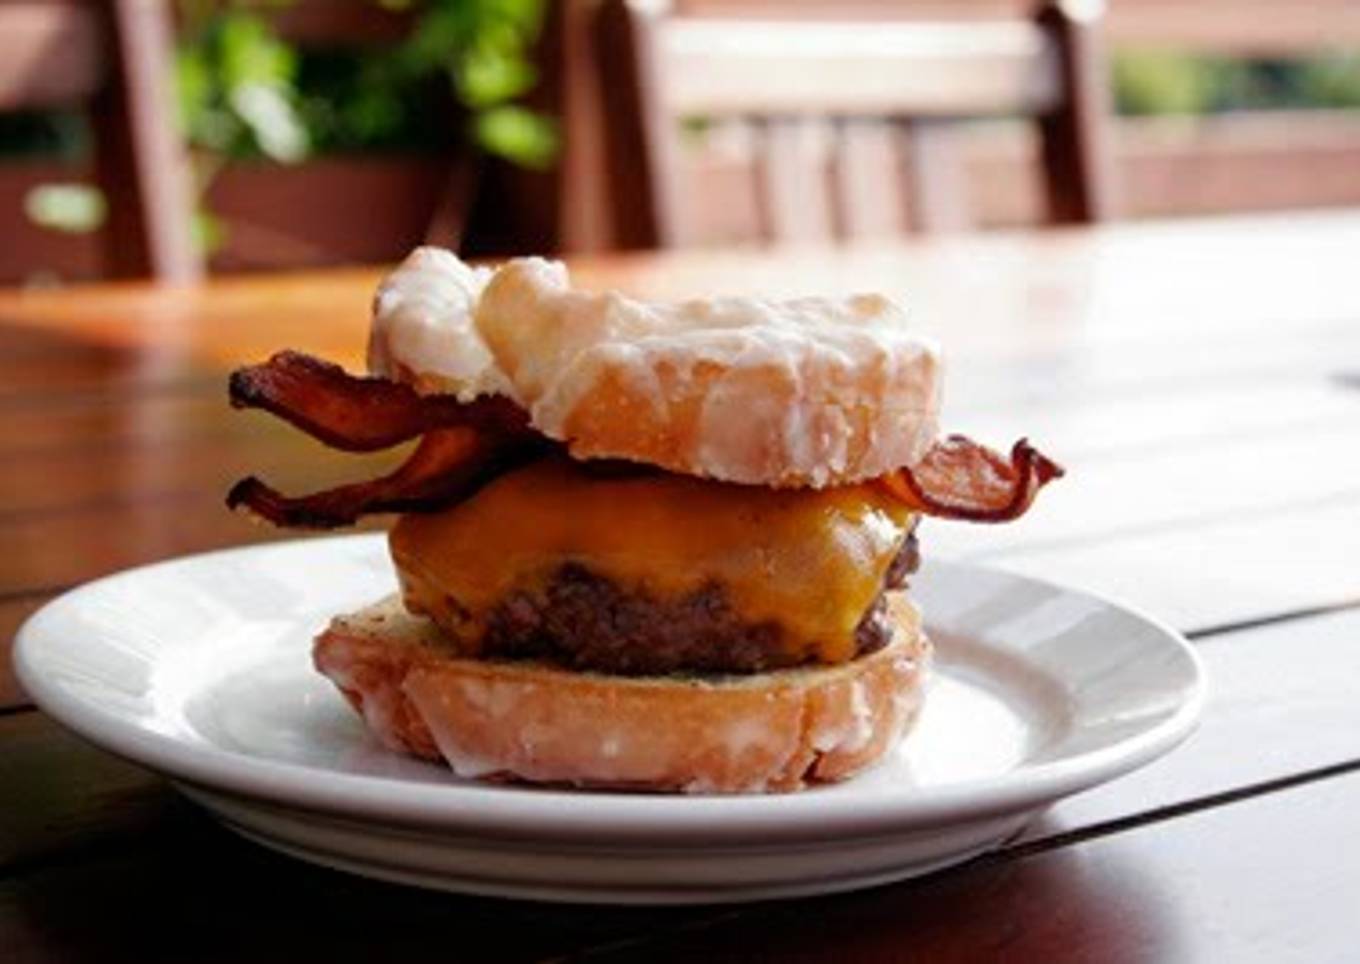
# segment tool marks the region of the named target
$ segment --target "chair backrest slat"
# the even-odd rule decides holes
[[[900,161],[905,170],[904,180],[909,188],[906,207],[907,219],[913,230],[923,233],[944,233],[964,230],[969,224],[966,176],[952,130],[948,124],[934,119],[917,119],[898,124]]]
[[[891,126],[879,120],[857,118],[839,118],[833,124],[834,145],[830,161],[831,197],[836,237],[846,240],[890,233],[896,226],[891,215],[893,206],[892,199],[883,197],[898,181],[894,178],[882,178],[874,168],[874,162],[881,159],[891,133]]]
[[[173,115],[172,69],[173,27],[168,6],[161,0],[108,0],[110,23],[111,77],[94,103],[97,177],[110,201],[105,243],[109,268],[116,276],[153,278],[177,282],[195,281],[203,272],[202,260],[192,230],[193,193],[187,153]]]
[[[1109,75],[1098,25],[1092,17],[1071,16],[1063,4],[1053,4],[1042,10],[1037,21],[1052,35],[1062,55],[1059,62],[1061,83],[1067,95],[1060,109],[1040,115],[1041,148],[1049,215],[1055,223],[1076,223],[1109,219],[1118,202],[1111,172],[1113,166],[1109,111]]]
[[[1027,22],[968,25],[727,20],[688,20],[677,18],[661,28],[657,53],[666,83],[666,108],[679,115],[763,114],[970,115],[982,113],[1037,113],[1056,104],[1059,95],[1057,63],[1041,30]]]
[[[828,235],[832,230],[835,217],[827,190],[807,191],[807,184],[824,184],[828,173],[826,128],[811,117],[774,117],[755,121],[757,207],[762,239],[769,242],[790,243],[812,241]]]
[[[926,231],[959,229],[967,224],[966,177],[947,122],[970,117],[1025,117],[1040,123],[1050,217],[1055,223],[1106,219],[1112,211],[1108,135],[1104,133],[1108,92],[1093,0],[1052,0],[1030,21],[936,23],[682,17],[668,15],[649,0],[604,0],[599,14],[599,63],[605,106],[605,153],[615,239],[620,247],[668,246],[686,233],[675,224],[683,209],[674,193],[680,119],[740,118],[756,123],[755,184],[760,235],[767,240],[845,239],[884,233],[885,219]],[[863,173],[893,127],[902,189],[879,204]]]

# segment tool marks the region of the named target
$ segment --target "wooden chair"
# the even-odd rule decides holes
[[[865,211],[880,202],[857,174],[856,143],[871,117],[895,132],[912,227],[925,232],[960,226],[966,217],[960,164],[949,153],[949,121],[964,117],[1023,116],[1038,121],[1049,220],[1054,223],[1095,222],[1112,215],[1110,159],[1105,128],[1107,83],[1099,40],[1099,4],[1077,0],[1046,4],[1032,21],[946,23],[729,19],[673,16],[642,0],[604,0],[596,26],[605,163],[614,241],[618,247],[667,247],[678,242],[677,160],[682,119],[739,119],[749,125],[755,153],[754,180],[760,233],[767,242],[807,236],[799,219],[814,200],[811,193],[825,189],[833,237],[856,237]],[[798,170],[801,137],[811,117],[829,123],[830,178]]]
[[[198,277],[202,268],[192,235],[192,200],[184,150],[176,132],[171,95],[171,18],[165,0],[6,0],[0,4],[0,112],[80,105],[87,110],[95,130],[95,178],[108,200],[108,217],[103,231],[105,272],[110,276],[185,281]]]

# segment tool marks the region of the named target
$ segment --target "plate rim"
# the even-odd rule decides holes
[[[43,622],[108,581],[143,577],[150,572],[229,557],[344,542],[352,545],[384,538],[379,532],[278,540],[181,556],[116,572],[80,585],[49,601],[25,621],[15,636],[12,661],[21,686],[44,713],[93,745],[168,777],[268,803],[368,822],[481,834],[491,838],[663,843],[670,844],[763,842],[891,835],[1038,808],[1143,766],[1177,746],[1196,729],[1208,692],[1203,659],[1180,632],[1143,610],[1106,595],[972,561],[935,557],[930,565],[965,573],[971,570],[1001,576],[1031,588],[1079,596],[1117,610],[1157,631],[1154,635],[1185,659],[1190,675],[1181,703],[1171,715],[1144,731],[1064,759],[1023,764],[1002,774],[865,801],[854,797],[826,797],[814,791],[796,794],[688,796],[513,788],[467,782],[446,785],[405,783],[398,778],[319,771],[305,765],[250,756],[152,731],[49,682],[35,664]],[[645,816],[621,815],[619,800],[650,810]]]

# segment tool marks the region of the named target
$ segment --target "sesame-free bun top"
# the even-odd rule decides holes
[[[778,301],[750,298],[705,298],[673,303],[642,302],[615,292],[593,293],[573,290],[564,265],[536,258],[509,260],[493,274],[471,306],[471,325],[497,371],[475,376],[481,384],[504,380],[507,393],[526,408],[536,429],[565,443],[576,458],[619,458],[653,464],[671,471],[734,482],[775,486],[828,486],[872,478],[918,461],[936,437],[940,363],[935,343],[910,329],[901,308],[880,294]],[[419,375],[438,364],[434,357],[407,357],[398,365],[421,388]]]

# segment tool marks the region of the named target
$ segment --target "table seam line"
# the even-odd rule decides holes
[[[1097,822],[1085,827],[1004,847],[961,864],[927,875],[923,879],[955,873],[972,868],[1004,864],[1115,836],[1125,832],[1289,790],[1330,779],[1360,772],[1360,758],[1312,769],[1288,776],[1251,784],[1187,801],[1156,807],[1134,815]],[[736,909],[686,924],[659,935],[642,935],[588,947],[559,956],[541,959],[546,964],[565,964],[632,948],[643,948],[694,931],[704,931],[735,919],[760,920],[792,911],[788,904],[780,902],[753,909]]]
[[[0,604],[54,596],[74,588],[79,584],[63,583],[27,588],[7,590],[0,590]]]
[[[1251,630],[1286,624],[1300,620],[1322,617],[1360,609],[1360,596],[1322,605],[1289,610],[1279,613],[1228,622],[1185,631],[1186,638],[1192,641],[1199,641]]]

